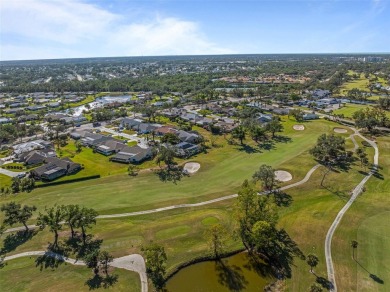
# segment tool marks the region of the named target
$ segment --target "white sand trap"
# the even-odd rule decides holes
[[[189,162],[184,165],[183,171],[187,172],[188,174],[192,174],[197,172],[200,168],[200,164],[198,163],[193,162]]]
[[[279,171],[275,171],[275,175],[277,180],[282,182],[286,182],[292,180],[292,176],[289,172],[285,171],[277,170]]]
[[[347,129],[341,128],[334,128],[334,132],[339,133],[347,133],[348,132]]]
[[[299,131],[303,131],[305,129],[304,125],[295,125],[294,124],[293,129]]]

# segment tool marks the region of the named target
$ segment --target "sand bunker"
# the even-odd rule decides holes
[[[189,162],[184,165],[183,171],[189,174],[192,174],[197,172],[200,168],[200,164],[198,163],[193,162]]]
[[[294,124],[293,129],[299,131],[303,131],[305,129],[304,125],[295,125]]]
[[[334,132],[339,133],[347,133],[348,132],[347,129],[341,128],[334,128]]]
[[[275,171],[275,175],[277,180],[282,182],[286,182],[292,180],[292,176],[289,172],[285,171],[277,170],[279,171]]]

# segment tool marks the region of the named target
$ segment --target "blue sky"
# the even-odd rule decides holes
[[[8,60],[116,56],[213,54],[278,53],[324,53],[367,52],[390,52],[390,0],[287,0],[283,1],[241,0],[139,0],[1,0],[0,5],[0,60]]]

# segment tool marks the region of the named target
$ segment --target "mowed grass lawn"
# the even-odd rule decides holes
[[[26,257],[8,261],[6,266],[1,270],[0,285],[2,291],[54,291],[58,292],[79,291],[90,291],[92,290],[85,282],[93,276],[92,270],[87,268],[64,263],[57,268],[52,270],[49,268],[40,271],[40,268],[35,266],[35,257]],[[137,292],[141,291],[141,287],[139,277],[137,273],[132,272],[121,269],[115,269],[111,272],[118,275],[118,281],[114,286],[107,289],[101,288],[96,290],[122,291]]]
[[[200,171],[192,176],[184,178],[176,184],[169,182],[162,182],[153,172],[144,172],[135,177],[130,177],[125,174],[112,175],[98,179],[38,189],[26,194],[20,194],[11,197],[1,198],[1,204],[13,200],[27,204],[34,204],[41,210],[46,206],[57,204],[79,204],[94,208],[102,214],[118,213],[141,210],[181,203],[192,203],[231,194],[236,192],[244,179],[250,178],[256,169],[263,164],[269,164],[276,168],[291,170],[294,180],[300,180],[315,163],[308,153],[308,149],[314,145],[317,138],[321,133],[331,133],[335,124],[331,122],[322,120],[305,123],[306,131],[295,131],[291,128],[296,122],[288,120],[284,123],[285,130],[282,134],[292,139],[290,142],[280,142],[275,144],[271,150],[258,150],[253,143],[248,140],[252,147],[243,147],[239,145],[228,145],[222,136],[217,140],[221,147],[210,149],[208,154],[199,154],[189,160],[201,163]],[[75,161],[80,162],[85,161],[84,165],[90,164],[93,171],[114,173],[114,170],[107,170],[106,157],[94,153],[89,149],[83,149],[83,157],[79,156],[79,160],[74,157]],[[119,164],[117,171],[122,172],[127,165]],[[114,167],[115,163],[107,162]]]
[[[368,105],[352,104],[349,103],[347,104],[341,108],[333,111],[334,114],[342,114],[347,118],[352,118],[354,113],[359,110],[367,108],[371,108],[373,107]],[[390,117],[390,112],[386,110],[386,114],[389,119]]]
[[[349,103],[347,104],[341,108],[333,111],[334,114],[342,114],[347,118],[352,118],[353,115],[356,111],[370,107],[366,105],[355,104],[351,104]]]
[[[379,159],[380,171],[380,176],[370,178],[366,185],[366,190],[354,203],[345,215],[336,231],[333,243],[334,248],[332,254],[334,261],[337,275],[338,287],[341,291],[390,291],[390,177],[390,137],[379,137],[377,140],[380,155]],[[356,240],[359,244],[355,254],[356,262],[352,257],[352,249],[350,245],[351,240]],[[374,152],[373,148],[366,148],[371,158]],[[370,277],[370,274],[377,276],[377,281]]]
[[[132,253],[140,253],[140,247],[152,240],[161,244],[165,247],[168,257],[168,272],[181,263],[210,252],[203,234],[210,225],[219,222],[225,225],[229,230],[233,230],[233,209],[234,199],[196,208],[187,208],[133,217],[98,220],[97,225],[90,231],[98,238],[104,239],[102,249],[109,250],[116,257]],[[356,163],[349,172],[332,173],[328,175],[325,181],[326,188],[321,188],[320,183],[322,176],[321,170],[317,170],[306,184],[287,191],[291,198],[291,204],[287,207],[280,207],[280,227],[285,229],[296,242],[304,253],[314,252],[320,257],[320,264],[315,270],[317,275],[326,277],[326,272],[323,249],[326,232],[337,213],[348,200],[350,192],[365,175],[360,173],[360,168]],[[306,291],[315,280],[315,276],[309,273],[309,266],[303,261],[295,258],[292,274],[292,279],[287,282],[289,291]],[[307,149],[301,149],[301,154],[280,163],[280,169],[287,169],[293,173],[295,181],[301,179],[315,163],[308,153]],[[43,249],[47,248],[47,243],[53,241],[53,236],[47,229],[40,232],[31,240],[9,251],[8,255],[29,250]],[[328,122],[318,121],[314,123],[307,123],[306,127],[321,125],[322,131],[329,132],[338,125]],[[226,250],[232,250],[242,247],[240,242],[232,236],[226,244]],[[259,156],[267,154],[258,153],[250,154],[238,151],[240,155]],[[161,184],[176,188],[186,181],[174,184]],[[192,198],[187,196],[186,201],[198,200],[202,197]],[[68,235],[67,231],[61,233],[61,240]],[[313,142],[321,132],[318,127]],[[291,121],[286,130],[295,123]],[[252,172],[246,173],[246,177],[250,177]],[[224,150],[225,147],[211,150]],[[187,180],[196,178],[197,174]],[[260,165],[256,162],[255,169]],[[242,180],[236,183],[241,185]],[[341,291],[354,291],[346,289]],[[134,181],[142,177],[134,178]],[[351,132],[343,135],[348,136]]]

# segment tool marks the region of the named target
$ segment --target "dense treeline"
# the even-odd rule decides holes
[[[52,60],[52,62],[39,61],[28,63],[17,62],[13,63],[2,62],[0,67],[1,79],[4,84],[0,88],[0,92],[22,93],[33,92],[43,92],[128,91],[154,91],[161,90],[167,92],[195,93],[204,90],[223,87],[258,86],[255,84],[232,84],[215,80],[224,76],[244,76],[255,77],[276,74],[283,74],[309,77],[311,79],[303,86],[305,89],[322,88],[333,90],[348,79],[347,70],[353,70],[357,72],[372,73],[380,72],[383,77],[390,75],[390,70],[387,62],[342,62],[348,56],[323,55],[243,55],[241,56],[198,56],[155,58],[116,58],[73,60]],[[92,78],[79,81],[75,78],[76,74],[87,75]],[[297,89],[301,89],[302,85],[296,84]],[[40,83],[35,81],[41,79]],[[70,74],[73,78],[69,79]]]

